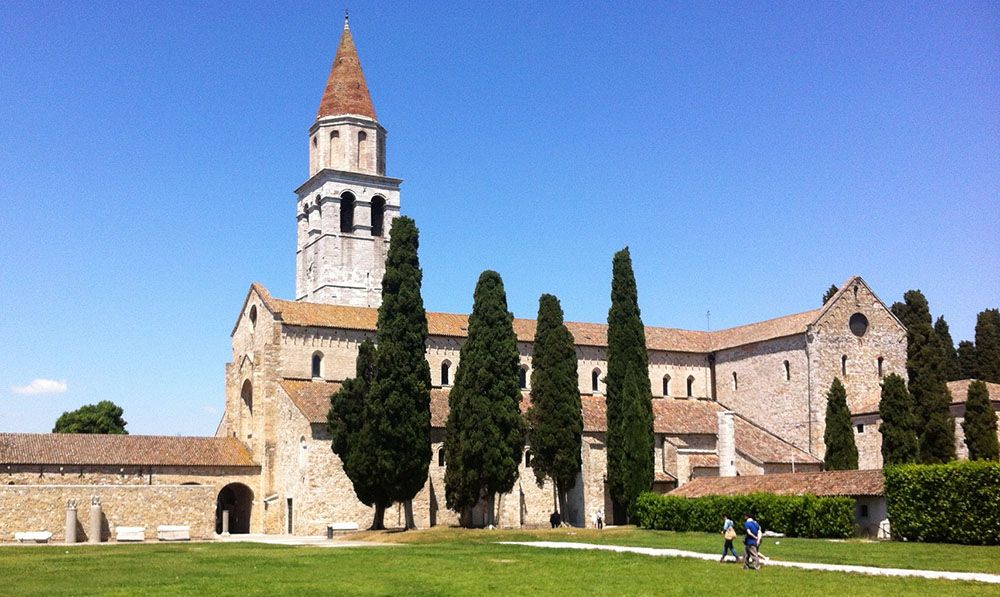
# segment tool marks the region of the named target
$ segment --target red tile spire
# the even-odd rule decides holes
[[[317,118],[335,115],[350,114],[363,116],[377,120],[355,46],[349,28],[348,18],[345,13],[344,27],[317,114]]]

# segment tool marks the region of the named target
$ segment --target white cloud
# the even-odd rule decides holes
[[[65,380],[59,381],[46,379],[36,378],[29,384],[25,386],[12,386],[11,391],[17,394],[29,395],[52,394],[60,394],[66,392],[68,387]]]

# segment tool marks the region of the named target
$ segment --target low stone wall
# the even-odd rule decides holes
[[[92,496],[100,497],[102,510],[102,540],[113,538],[115,526],[145,526],[147,540],[155,540],[157,525],[190,525],[192,539],[212,537],[215,527],[216,489],[209,486],[155,485],[8,485],[0,487],[0,541],[12,542],[16,531],[48,531],[53,534],[52,542],[62,542],[65,536],[65,521],[67,500],[77,501],[77,542],[88,541],[91,500]]]

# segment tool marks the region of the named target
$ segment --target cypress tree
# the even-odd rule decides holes
[[[835,285],[831,285],[824,294],[821,305],[825,305],[840,289]]]
[[[987,382],[1000,383],[1000,310],[995,308],[984,310],[978,314],[975,330],[975,344],[978,369],[975,378]]]
[[[406,528],[414,528],[411,499],[425,486],[431,457],[430,422],[430,370],[425,356],[427,333],[427,320],[421,293],[422,273],[418,259],[419,233],[414,221],[408,217],[396,217],[392,223],[385,273],[382,282],[382,298],[376,331],[377,355],[375,373],[370,389],[370,407],[366,423],[378,434],[379,444],[375,451],[381,456],[376,469],[393,501],[402,502],[406,510]]]
[[[618,506],[630,507],[640,491],[648,490],[652,483],[654,472],[654,457],[652,419],[652,396],[648,371],[648,357],[645,334],[637,299],[637,289],[628,247],[614,255],[607,337],[607,371],[606,379],[608,483],[612,498]],[[634,371],[638,404],[629,403],[633,398],[625,395],[625,381],[631,367]],[[634,450],[640,442],[645,449]]]
[[[907,369],[909,381],[909,389],[915,404],[921,463],[942,463],[955,459],[954,432],[954,423],[950,413],[951,397],[946,385],[947,356],[934,330],[927,300],[919,290],[911,290],[904,294],[905,306],[900,311],[902,320],[907,330]]]
[[[475,290],[473,310],[469,318],[467,339],[460,349],[460,363],[449,398],[449,409],[444,446],[446,460],[445,485],[447,507],[460,513],[463,526],[471,525],[471,509],[484,498],[488,505],[487,524],[493,524],[493,502],[496,494],[510,491],[516,481],[524,445],[524,423],[520,412],[519,357],[513,325],[513,316],[508,310],[505,292],[500,275],[492,270],[481,274]]]
[[[824,441],[826,445],[826,451],[824,459],[824,470],[856,470],[858,466],[858,453],[855,442],[847,401],[846,390],[839,378],[835,377],[827,394],[827,404],[825,422]]]
[[[376,438],[363,438],[361,434],[370,432],[372,428],[364,426],[366,405],[369,400],[369,388],[375,374],[375,347],[369,340],[359,346],[355,377],[345,380],[339,390],[331,396],[331,407],[327,417],[327,425],[332,437],[332,449],[342,461],[344,470],[351,482],[359,501],[370,507],[374,506],[376,510],[371,529],[383,529],[383,512],[392,502],[391,497],[379,484],[377,479],[369,473],[374,464],[370,459],[375,455],[362,447],[378,442]]]
[[[978,380],[971,383],[968,390],[963,427],[965,435],[965,442],[968,449],[969,460],[1000,460],[1000,448],[997,436],[997,416],[991,404],[988,387],[983,381]]]
[[[568,491],[574,486],[582,465],[581,453],[583,424],[574,339],[564,323],[562,310],[558,299],[554,295],[542,294],[540,300],[533,349],[531,383],[531,406],[527,414],[533,470],[539,487],[547,477],[555,484],[558,510],[565,516],[565,508]]]
[[[978,361],[975,346],[972,341],[964,340],[959,342],[956,352],[957,353],[958,373],[958,379],[975,379],[978,372]]]
[[[881,421],[879,429],[882,436],[881,451],[884,465],[912,463],[917,461],[919,453],[919,445],[915,428],[916,424],[911,407],[911,397],[906,387],[905,379],[896,374],[890,374],[883,380],[879,409]]]
[[[939,316],[934,324],[934,330],[938,340],[945,355],[945,376],[946,381],[953,381],[961,378],[959,371],[957,352],[951,335],[949,326],[943,316]]]

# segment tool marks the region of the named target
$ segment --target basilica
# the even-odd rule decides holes
[[[16,531],[48,529],[60,538],[66,501],[101,497],[107,532],[119,526],[189,525],[194,538],[222,533],[323,534],[329,528],[366,527],[373,511],[359,502],[331,445],[326,423],[330,395],[353,373],[359,344],[374,337],[390,225],[401,209],[400,179],[386,176],[386,131],[376,114],[346,19],[314,123],[308,128],[308,178],[295,189],[294,223],[297,231],[295,297],[276,298],[261,284],[251,284],[234,317],[231,361],[225,367],[225,410],[214,437],[96,436],[65,434],[0,434],[0,472],[8,477],[0,489],[0,533],[6,541]],[[853,414],[871,417],[884,375],[905,373],[906,331],[864,280],[856,276],[847,280],[821,308],[713,332],[646,327],[653,399],[656,468],[654,490],[666,492],[701,476],[727,477],[822,470],[826,393],[835,376],[844,382]],[[581,469],[563,518],[578,527],[590,525],[593,511],[612,512],[606,477],[604,378],[608,327],[602,323],[568,322],[576,347],[584,426]],[[428,312],[427,358],[432,372],[431,412],[433,453],[427,483],[413,501],[417,526],[456,524],[458,515],[445,507],[443,442],[448,400],[467,330],[466,314]],[[555,500],[552,486],[535,484],[528,444],[514,490],[498,499],[498,525],[515,527],[547,524]],[[524,400],[529,400],[535,321],[515,318]],[[877,416],[854,427],[862,468],[881,467]],[[386,524],[403,523],[400,507],[387,510]]]

